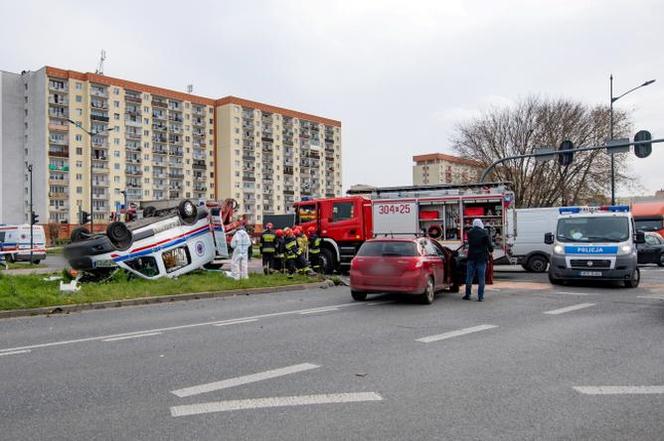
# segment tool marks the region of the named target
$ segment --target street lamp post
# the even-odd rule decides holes
[[[120,191],[120,192],[123,196],[124,217],[123,220],[126,221],[127,219],[128,208],[127,205],[127,191],[125,190]]]
[[[108,132],[114,129],[111,127],[107,127],[106,129],[95,132],[90,131],[83,128],[81,124],[70,119],[67,119],[67,121],[85,132],[89,136],[90,156],[90,175],[89,173],[90,181],[90,233],[94,233],[94,224],[93,191],[93,169],[92,165],[93,155],[93,145],[92,141],[93,137],[101,133]]]
[[[613,96],[613,76],[611,73],[610,78],[610,135],[609,139],[613,141],[613,103],[621,98],[634,91],[638,89],[649,85],[655,82],[655,79],[649,80],[631,89],[616,97]],[[615,162],[614,153],[610,153],[611,159],[611,204],[615,206]]]

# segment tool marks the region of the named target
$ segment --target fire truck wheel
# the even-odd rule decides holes
[[[76,227],[72,232],[70,236],[70,240],[72,243],[81,241],[89,237],[90,233],[88,229],[83,227]]]
[[[178,209],[178,213],[181,219],[184,223],[188,225],[192,225],[196,222],[197,216],[197,209],[195,205],[189,200],[184,200],[179,203]]]
[[[367,293],[365,292],[353,291],[352,289],[351,294],[353,299],[357,301],[362,301],[366,300],[367,296]]]
[[[319,256],[321,269],[324,274],[332,274],[334,270],[335,265],[334,260],[332,253],[329,249],[323,248],[320,252]]]
[[[116,249],[123,251],[127,249],[132,245],[133,241],[133,236],[131,232],[126,225],[122,222],[113,222],[108,225],[106,233],[109,239]]]

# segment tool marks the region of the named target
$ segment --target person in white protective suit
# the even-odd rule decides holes
[[[252,245],[251,240],[243,226],[236,231],[231,240],[231,247],[233,248],[233,252],[231,262],[231,277],[236,280],[244,279],[248,279],[248,254]]]

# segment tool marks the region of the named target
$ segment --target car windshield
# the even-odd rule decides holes
[[[639,231],[656,231],[664,229],[664,219],[640,219],[635,221],[636,226]]]
[[[393,257],[419,256],[417,245],[413,242],[401,242],[378,241],[374,242],[365,242],[360,249],[357,255],[368,257],[372,256]]]
[[[558,242],[622,242],[628,240],[629,236],[629,223],[627,217],[583,217],[563,218],[558,221],[557,238]]]

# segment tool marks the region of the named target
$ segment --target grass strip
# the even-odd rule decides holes
[[[60,293],[59,288],[59,281],[45,281],[46,275],[19,275],[13,276],[0,274],[0,310],[8,310],[62,305],[85,304],[104,301],[129,299],[153,296],[162,296],[178,294],[254,288],[277,287],[318,281],[322,279],[298,275],[290,278],[282,274],[276,274],[267,276],[260,274],[251,274],[249,279],[236,281],[218,272],[197,271],[174,279],[165,278],[156,280],[133,279],[129,280],[124,272],[119,271],[109,281],[101,283],[81,283],[81,290],[75,293]]]

